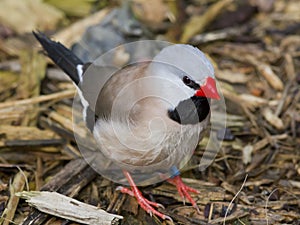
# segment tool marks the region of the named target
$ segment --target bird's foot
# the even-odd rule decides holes
[[[123,193],[128,194],[136,198],[137,201],[140,206],[148,213],[149,213],[151,217],[153,214],[159,217],[164,220],[169,220],[173,222],[173,221],[170,216],[165,215],[154,208],[164,208],[163,205],[160,204],[155,202],[150,201],[143,196],[141,192],[137,187],[131,176],[128,171],[123,171],[123,172],[129,183],[131,187],[131,189],[130,189],[120,186],[116,189]]]
[[[171,217],[168,216],[163,214],[155,209],[156,208],[164,208],[164,206],[158,203],[150,201],[143,196],[140,190],[139,191],[137,187],[132,187],[131,186],[132,190],[131,189],[120,186],[116,188],[118,190],[125,194],[127,194],[136,198],[137,201],[141,208],[142,208],[148,213],[149,213],[151,217],[153,214],[156,215],[164,220],[168,220],[172,221]]]
[[[179,194],[183,199],[184,204],[185,202],[185,198],[189,199],[188,200],[193,206],[197,211],[200,215],[200,211],[198,206],[194,199],[193,199],[189,193],[190,192],[198,194],[200,193],[199,191],[184,184],[180,176],[179,175],[172,178],[169,178],[167,181],[172,184],[176,186]]]

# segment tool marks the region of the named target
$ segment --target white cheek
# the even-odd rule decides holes
[[[188,99],[193,96],[195,91],[191,88],[185,85],[179,77],[175,75],[170,75],[170,77],[164,84],[162,89],[159,90],[163,92],[161,95],[164,97],[168,104],[168,109],[174,109],[180,102],[185,100]]]
[[[177,106],[180,102],[190,98],[193,96],[195,91],[191,88],[183,84],[184,85],[178,85],[178,88],[170,87],[170,91],[169,94],[170,94],[168,99],[169,99],[173,109]],[[180,80],[181,83],[178,84],[180,84],[183,82]]]
[[[168,109],[174,109],[180,102],[190,98],[195,94],[195,90],[185,85],[182,80],[178,75],[179,74],[174,74],[174,71],[170,71],[168,67],[164,67],[163,64],[155,63],[151,63],[148,69],[145,73],[147,77],[151,77],[151,79],[146,83],[142,85],[144,89],[152,89],[148,92],[156,93],[156,97],[158,97],[165,101]]]

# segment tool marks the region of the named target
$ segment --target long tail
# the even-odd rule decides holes
[[[83,118],[85,121],[88,128],[93,132],[95,122],[98,117],[90,107],[88,102],[78,84],[82,81],[83,71],[83,62],[75,55],[68,49],[60,43],[51,40],[44,34],[40,32],[32,32],[36,38],[40,43],[49,56],[54,62],[57,65],[71,78],[76,85],[81,102],[83,106]]]
[[[81,80],[82,76],[82,71],[81,69],[84,63],[75,55],[68,49],[64,46],[61,43],[50,40],[46,35],[41,32],[34,32],[33,30],[33,34],[43,47],[45,51],[46,51],[48,55],[54,62],[57,65],[67,74],[68,74],[75,84],[78,85]]]

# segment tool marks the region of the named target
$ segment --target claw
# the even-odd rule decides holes
[[[193,205],[193,206],[196,210],[198,214],[201,214],[200,210],[197,204]]]
[[[125,188],[123,186],[119,186],[114,190],[119,191],[123,191],[121,190]]]
[[[198,214],[200,214],[200,210],[197,204],[188,192],[190,192],[198,194],[200,193],[199,191],[193,188],[189,187],[183,183],[183,182],[179,175],[172,178],[168,179],[168,182],[176,186],[179,194],[181,197],[183,201],[183,204],[185,204],[185,199],[187,198],[188,200],[193,206],[197,211]]]
[[[151,218],[153,215],[153,214],[151,210],[148,210],[147,212],[150,216]]]
[[[163,219],[166,220],[168,220],[173,223],[173,221],[171,217],[165,215]]]
[[[165,209],[165,207],[161,204],[157,203],[157,207],[160,208]]]
[[[158,216],[159,217],[164,220],[169,220],[173,222],[171,218],[171,217],[168,216],[163,214],[152,207],[160,208],[164,208],[164,206],[158,203],[150,201],[144,197],[135,184],[131,176],[127,171],[123,171],[131,187],[131,190],[127,188],[121,187],[122,186],[117,187],[117,190],[121,191],[123,193],[128,194],[135,197],[138,202],[138,203],[151,217],[154,215]]]

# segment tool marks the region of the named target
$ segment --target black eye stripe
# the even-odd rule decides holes
[[[197,90],[200,88],[200,85],[196,83],[196,82],[192,80],[187,76],[183,76],[182,81],[183,81],[185,85],[189,86],[189,87],[194,89]]]

